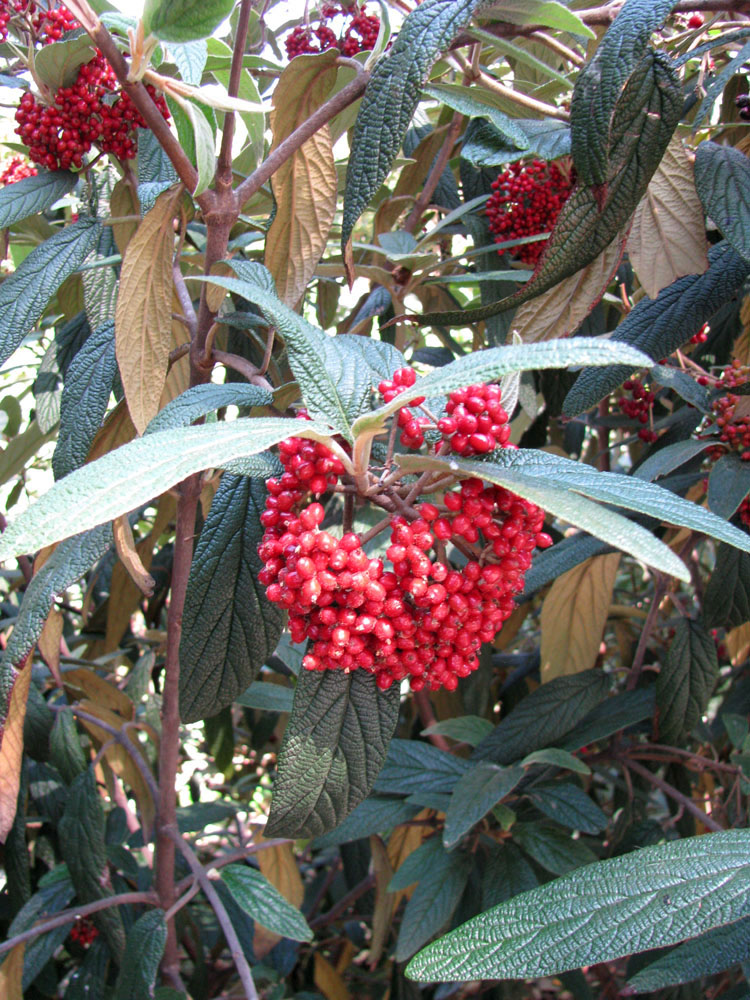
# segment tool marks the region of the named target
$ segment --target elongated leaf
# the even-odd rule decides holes
[[[715,463],[710,472],[708,487],[708,507],[721,518],[731,518],[750,491],[750,469],[747,462],[742,461],[739,456],[732,452],[723,456]]]
[[[470,980],[489,978],[527,978],[551,975],[586,965],[612,961],[624,955],[676,943],[746,916],[750,888],[749,831],[737,830],[691,838],[647,848],[587,866],[511,900],[475,918],[424,950],[410,963],[406,974],[417,981]]]
[[[608,817],[594,801],[577,785],[567,782],[551,782],[535,785],[528,794],[529,800],[545,815],[568,828],[590,834],[596,834],[605,830],[608,824]]]
[[[675,0],[628,0],[600,43],[594,56],[578,75],[571,105],[571,125],[573,158],[579,178],[587,185],[602,185],[608,182],[611,151],[611,135],[615,109],[627,80],[645,56],[650,35],[660,27],[675,5]]]
[[[707,587],[704,600],[704,611],[708,627],[716,627],[725,626],[730,628],[742,625],[750,620],[750,555],[724,545],[720,545],[717,552],[716,563]]]
[[[269,271],[259,265],[244,261],[229,261],[239,278],[209,277],[211,282],[241,295],[259,307],[270,324],[274,325],[286,343],[291,369],[302,391],[310,415],[327,420],[335,429],[349,440],[353,440],[351,422],[370,409],[371,392],[383,378],[391,376],[394,370],[405,363],[402,354],[389,344],[353,335],[330,337],[295,313],[276,296]]]
[[[555,0],[503,0],[500,9],[497,13],[500,18],[515,24],[542,24],[586,38],[595,38],[594,34],[575,12]]]
[[[676,442],[658,450],[652,454],[640,465],[634,470],[633,475],[641,479],[651,481],[670,472],[691,460],[711,446],[713,442],[709,439],[704,441],[689,440]]]
[[[708,141],[699,144],[695,157],[695,180],[697,191],[707,216],[712,220],[727,241],[746,261],[750,262],[750,243],[747,232],[747,222],[750,217],[750,165],[746,156],[737,149]]]
[[[575,751],[591,743],[608,738],[614,733],[653,717],[655,706],[655,696],[654,687],[623,692],[605,700],[598,705],[561,739],[559,745],[571,751]]]
[[[579,182],[563,206],[543,254],[531,279],[517,291],[495,303],[467,310],[424,314],[419,321],[423,325],[465,325],[486,319],[517,306],[541,294],[595,260],[626,227],[666,149],[681,115],[682,97],[676,72],[666,58],[659,53],[649,52],[634,72],[619,100],[612,122],[606,183],[598,191]]]
[[[423,875],[409,900],[402,919],[395,954],[396,961],[405,961],[446,924],[457,906],[467,882],[472,863],[471,857],[466,852],[459,850],[448,853],[435,851],[430,870]]]
[[[432,867],[436,860],[440,863],[445,859],[445,849],[439,836],[431,836],[407,856],[389,881],[388,891],[393,893],[405,890],[430,874]]]
[[[396,684],[383,693],[377,688],[374,676],[361,670],[351,673],[302,670],[296,687],[294,706],[282,743],[270,814],[266,829],[268,836],[306,837],[319,835],[333,829],[368,795],[383,764],[398,717],[400,694]]]
[[[202,39],[180,44],[175,42],[169,46],[169,53],[173,59],[184,82],[194,86],[200,85],[204,69],[207,61],[208,51],[206,40]]]
[[[273,175],[271,183],[277,209],[266,237],[264,263],[274,277],[279,296],[288,306],[295,307],[302,297],[324,251],[336,208],[338,181],[334,160],[330,128],[327,124],[312,135]],[[322,53],[294,59],[283,72],[274,90],[270,123],[273,139],[269,155],[324,102],[335,82],[337,73],[335,48]]]
[[[570,676],[560,677],[538,688],[525,698],[476,748],[472,756],[475,760],[491,760],[503,766],[519,760],[531,752],[545,746],[554,745],[597,705],[605,698],[610,685],[609,677],[596,669]]]
[[[419,810],[419,806],[410,803],[402,798],[370,795],[340,824],[329,833],[315,838],[314,844],[316,848],[324,848],[367,837],[376,833],[383,833],[411,819]]]
[[[639,992],[650,992],[668,986],[691,982],[701,977],[715,974],[750,958],[750,917],[745,917],[735,922],[718,927],[682,944],[649,964],[629,979],[628,985]]]
[[[52,461],[55,478],[59,479],[85,462],[89,449],[105,415],[117,369],[115,357],[114,324],[108,323],[92,334],[74,358],[65,380],[61,402],[60,430]]]
[[[38,246],[26,257],[13,274],[6,278],[0,287],[0,365],[7,360],[38,321],[47,305],[62,283],[82,264],[99,237],[100,224],[94,220],[84,219],[65,227]]]
[[[240,907],[261,925],[278,934],[296,941],[308,941],[312,939],[313,933],[299,909],[287,901],[262,873],[246,865],[233,864],[228,866],[222,870],[222,879]]]
[[[163,492],[192,473],[207,468],[220,467],[224,462],[261,452],[292,435],[330,441],[325,424],[278,418],[241,418],[233,422],[161,431],[130,442],[66,476],[10,525],[0,540],[0,561],[14,554],[31,551],[112,519],[135,508]]]
[[[68,540],[59,546],[27,586],[17,620],[0,663],[0,736],[5,724],[7,707],[19,672],[40,635],[56,596],[62,593],[82,576],[107,550],[111,543],[111,526],[105,525],[92,531],[83,533]]]
[[[0,192],[0,228],[7,228],[28,217],[44,211],[75,187],[78,176],[70,171],[60,171],[41,171],[37,175],[24,178],[14,184],[5,186]]]
[[[472,746],[477,745],[494,728],[490,720],[477,716],[467,715],[444,720],[431,725],[426,729],[422,731],[422,735],[443,735],[462,743],[466,743]]]
[[[143,17],[146,34],[151,33],[161,40],[169,42],[187,42],[209,37],[227,16],[228,17],[235,5],[235,0],[147,0]]]
[[[650,377],[659,384],[669,388],[692,405],[708,415],[711,409],[711,394],[707,387],[701,386],[691,375],[679,368],[665,365],[654,365],[649,372]]]
[[[260,681],[254,681],[247,689],[234,700],[237,704],[247,707],[265,711],[282,712],[290,712],[293,704],[293,689],[277,684]]]
[[[158,410],[167,370],[167,364],[172,341],[172,263],[174,248],[173,218],[182,197],[180,188],[164,192],[144,218],[128,245],[122,265],[115,320],[116,356],[130,415],[137,430],[141,433]]]
[[[594,556],[608,552],[612,549],[597,538],[578,533],[559,542],[551,548],[537,554],[531,568],[526,574],[524,594],[517,600],[522,602],[531,598],[535,593],[567,571]]]
[[[524,144],[519,146],[507,139],[506,134],[489,121],[478,119],[471,122],[467,128],[461,150],[461,157],[477,167],[499,167],[532,154],[549,160],[570,154],[570,131],[567,125],[555,119],[536,120],[530,119],[511,119],[524,136]]]
[[[531,464],[523,471],[510,468],[511,463],[496,464],[404,456],[399,456],[399,463],[404,469],[429,468],[476,476],[504,487],[550,513],[618,548],[645,563],[683,580],[688,580],[686,566],[673,552],[643,527],[588,499],[588,495],[620,505],[630,504],[630,499],[611,499],[607,490],[597,489],[598,484],[587,483],[585,489],[548,469],[544,477],[538,469],[533,473]],[[696,511],[689,511],[686,519],[681,509],[678,519],[710,525],[717,537],[723,537],[728,530],[734,540],[736,530],[696,505],[687,504]],[[656,486],[664,495],[663,501],[668,504],[674,495]],[[748,542],[743,538],[740,542],[744,548]]]
[[[273,401],[272,393],[262,387],[240,383],[210,384],[193,386],[171,401],[151,420],[145,432],[146,434],[189,425],[199,418],[227,406],[250,407],[270,405]]]
[[[581,841],[572,839],[568,834],[549,824],[535,822],[515,823],[513,829],[513,839],[531,858],[549,872],[560,875],[595,861],[597,856]]]
[[[682,618],[677,625],[657,679],[656,699],[659,710],[659,733],[664,742],[673,744],[697,725],[707,708],[709,699],[717,679],[719,668],[716,647],[713,638],[700,622]]]
[[[381,793],[400,794],[404,795],[427,788],[432,792],[450,792],[458,780],[470,767],[465,760],[424,742],[410,741],[397,739],[392,741],[384,766],[376,781],[376,790]]]
[[[706,88],[705,96],[693,119],[693,129],[698,129],[707,119],[717,99],[721,96],[732,77],[740,71],[750,56],[750,43],[746,43],[722,68],[720,72],[716,74]],[[693,57],[698,53],[694,50],[685,54]],[[726,33],[721,32],[725,44],[727,39]]]
[[[346,247],[356,222],[387,175],[398,152],[418,104],[421,86],[433,62],[450,43],[457,32],[465,26],[482,0],[426,0],[406,17],[389,52],[376,63],[363,98],[355,125],[347,171],[342,224],[342,247]]]
[[[139,1000],[152,994],[155,981],[167,938],[167,930],[164,911],[155,907],[141,915],[128,932],[125,950],[115,991],[114,1000]]]
[[[470,87],[454,84],[434,84],[424,88],[424,94],[437,100],[469,118],[486,118],[502,134],[504,139],[512,143],[514,147],[520,150],[529,150],[530,143],[519,121],[510,118],[499,110],[494,102],[490,92],[480,86]],[[467,156],[464,149],[462,156]]]
[[[46,916],[52,916],[69,905],[76,893],[65,865],[60,865],[45,876],[40,887],[16,914],[8,930],[8,938],[31,928],[36,921]],[[37,937],[27,942],[23,957],[23,990],[28,988],[71,930],[69,924],[64,927]]]
[[[583,337],[572,340],[562,340],[533,344],[516,344],[484,350],[463,356],[419,379],[391,402],[362,417],[353,424],[352,431],[355,435],[383,425],[387,417],[418,396],[434,396],[446,394],[458,388],[477,383],[493,381],[513,372],[565,367],[579,364],[603,366],[617,364],[619,360],[627,363],[631,357],[634,368],[642,364],[643,355],[630,349],[626,355],[618,357],[619,347],[612,348],[611,342],[601,339]]]
[[[655,360],[665,357],[686,343],[716,311],[735,295],[750,271],[750,266],[723,240],[709,250],[709,270],[703,274],[683,277],[661,291],[655,300],[643,299],[622,321],[612,335],[611,342],[627,343],[642,350]],[[583,370],[565,399],[563,412],[570,416],[584,412],[619,386],[634,370],[626,365],[616,365],[606,372]]]
[[[524,775],[524,769],[518,766],[505,768],[489,762],[483,762],[477,764],[459,779],[454,787],[446,816],[443,837],[443,845],[449,849],[455,846],[465,834],[508,794],[512,791]]]
[[[225,474],[215,495],[196,548],[188,583],[180,648],[180,709],[183,720],[190,722],[213,715],[229,704],[252,683],[264,663],[276,648],[284,625],[284,612],[266,599],[264,587],[257,582],[257,574],[264,567],[257,550],[264,530],[259,520],[267,494],[262,481]]]

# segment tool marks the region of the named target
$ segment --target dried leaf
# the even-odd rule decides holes
[[[130,415],[138,432],[142,433],[151,418],[157,413],[165,380],[172,337],[172,267],[175,236],[173,223],[182,195],[181,187],[161,193],[128,245],[121,269],[120,288],[115,319],[116,355]]]
[[[15,817],[20,781],[20,773],[23,751],[23,727],[31,675],[31,654],[19,670],[9,667],[15,677],[11,692],[5,725],[1,734],[0,753],[0,842],[4,842],[12,826]]]
[[[152,596],[155,582],[145,568],[137,551],[130,523],[127,515],[122,515],[113,522],[113,536],[118,555],[123,566],[132,580],[141,592],[147,596]]]
[[[527,343],[542,341],[566,336],[575,331],[588,314],[600,300],[618,267],[623,253],[625,239],[622,235],[610,244],[593,262],[537,297],[524,303],[519,307],[513,320],[511,331]]]
[[[103,425],[95,437],[87,458],[87,463],[92,462],[113,450],[130,441],[136,436],[136,430],[129,413],[125,400],[121,400],[104,421]]]
[[[695,187],[694,176],[694,156],[685,147],[679,137],[673,137],[636,211],[627,245],[628,255],[640,282],[650,299],[655,299],[661,289],[683,276],[704,273],[709,267],[704,224],[704,212]]]
[[[12,949],[0,966],[0,995],[6,1000],[23,1000],[23,994],[22,983],[24,963],[25,942],[21,942]]]
[[[54,606],[50,611],[38,640],[37,644],[42,658],[52,674],[58,686],[62,686],[62,680],[60,672],[60,642],[62,638],[64,621],[62,613]]]
[[[140,215],[140,206],[132,185],[124,179],[120,179],[114,186],[110,199],[110,210],[113,218],[124,218]],[[134,218],[127,221],[114,223],[112,227],[114,239],[120,254],[125,254],[128,244],[138,228],[138,223]]]
[[[67,694],[73,700],[79,701],[83,699],[88,699],[104,710],[112,712],[119,716],[121,720],[132,721],[135,715],[135,709],[133,703],[126,693],[120,690],[115,684],[108,681],[86,666],[69,670],[64,674],[64,683]]]
[[[314,957],[314,984],[327,1000],[349,1000],[350,995],[341,976],[336,970],[323,956],[320,952],[315,952]]]
[[[392,916],[395,911],[396,895],[387,892],[387,888],[394,873],[385,844],[379,836],[373,834],[370,839],[373,866],[375,877],[375,903],[372,921],[372,935],[369,956],[369,964],[372,969],[380,959],[391,929]]]
[[[607,619],[614,584],[620,559],[618,552],[589,559],[560,576],[552,586],[542,606],[541,621],[541,675],[543,684],[559,676],[577,674],[592,667],[597,656],[604,626]]]
[[[274,277],[279,297],[288,305],[295,307],[301,298],[324,250],[335,212],[338,181],[334,161],[330,128],[326,125],[317,131],[273,175],[272,184],[277,210],[266,239],[265,264]],[[274,91],[270,122],[273,135],[272,152],[325,101],[336,79],[335,53],[332,48],[323,54],[294,59],[285,69]]]

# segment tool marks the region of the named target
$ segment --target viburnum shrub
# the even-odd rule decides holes
[[[0,0],[3,151],[0,161],[0,609],[0,994],[10,1000],[178,1000],[403,997],[515,1000],[748,995],[747,860],[750,843],[750,167],[747,159],[746,0],[561,4],[465,0],[293,3],[220,0],[148,0],[135,15],[83,0]]]

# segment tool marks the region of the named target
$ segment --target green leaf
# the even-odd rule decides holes
[[[222,870],[222,879],[240,907],[262,926],[284,937],[297,941],[311,941],[313,933],[299,909],[287,901],[262,873],[246,865],[232,864]]]
[[[430,874],[431,869],[436,860],[440,863],[445,856],[445,850],[439,836],[435,835],[428,838],[406,857],[392,877],[388,885],[388,892],[393,893],[405,890]]]
[[[235,0],[147,0],[143,15],[144,29],[147,35],[152,34],[160,40],[168,42],[188,42],[209,37],[229,15],[235,6]]]
[[[392,741],[385,763],[376,781],[375,787],[378,792],[385,794],[400,794],[404,795],[428,789],[432,792],[450,792],[460,777],[469,770],[470,766],[467,761],[425,742],[397,739]]]
[[[659,384],[672,390],[678,395],[693,406],[706,414],[710,413],[710,398],[711,394],[707,387],[698,384],[695,378],[682,369],[664,365],[655,365],[649,371],[650,378]]]
[[[60,479],[83,464],[106,412],[117,370],[115,355],[114,322],[109,322],[91,334],[74,358],[66,376],[62,393],[60,413],[60,428],[52,462],[55,478]]]
[[[535,765],[551,766],[569,770],[586,775],[591,774],[590,767],[567,751],[556,747],[550,747],[534,751],[523,758],[520,763],[523,768]]]
[[[325,424],[280,418],[240,418],[232,422],[166,430],[139,438],[74,471],[61,480],[9,526],[0,540],[0,562],[12,555],[32,551],[77,532],[113,519],[157,496],[189,475],[207,468],[220,467],[227,461],[263,451],[292,435],[330,441]]]
[[[490,92],[480,86],[470,87],[454,84],[434,84],[425,87],[423,93],[469,118],[486,118],[502,135],[504,139],[520,150],[529,150],[530,143],[519,122],[502,113],[494,102]]]
[[[466,743],[472,746],[477,745],[494,727],[488,719],[472,715],[465,715],[437,722],[422,731],[422,735],[426,736],[437,735],[443,735],[462,743]]]
[[[552,782],[535,785],[527,794],[529,799],[543,814],[564,826],[588,834],[598,834],[607,828],[609,820],[603,811],[578,785],[567,782]]]
[[[436,848],[430,869],[424,873],[408,902],[402,918],[394,958],[398,961],[405,961],[446,924],[457,906],[466,885],[472,865],[472,857],[464,851],[440,852]]]
[[[598,705],[569,732],[561,741],[561,745],[571,751],[576,751],[590,743],[605,739],[619,731],[653,717],[655,706],[655,693],[652,687],[623,692],[605,700]]]
[[[50,760],[63,779],[66,784],[70,784],[78,775],[86,771],[87,761],[82,749],[72,710],[66,706],[55,714],[55,719],[50,736]]]
[[[112,535],[110,525],[104,525],[92,531],[73,537],[58,546],[44,565],[28,584],[16,622],[0,662],[0,732],[5,723],[7,707],[19,668],[33,649],[56,597],[79,579],[110,547]]]
[[[239,278],[211,277],[207,280],[242,296],[258,306],[269,323],[274,326],[285,341],[290,366],[302,392],[309,414],[315,418],[325,419],[348,440],[353,440],[350,423],[370,408],[371,392],[383,378],[389,378],[395,369],[405,364],[404,356],[389,344],[353,335],[330,337],[289,308],[276,295],[270,273],[262,266],[252,262],[234,260],[228,262]]]
[[[443,837],[443,845],[448,849],[454,847],[461,839],[477,823],[499,802],[514,789],[525,773],[522,767],[501,767],[488,761],[476,764],[461,777],[454,786],[446,816]]]
[[[125,950],[114,994],[114,1000],[143,1000],[144,997],[152,995],[155,982],[167,937],[167,930],[164,911],[155,907],[141,915],[135,922],[128,932]]]
[[[67,37],[42,46],[34,55],[34,75],[54,93],[61,87],[70,87],[75,83],[79,68],[93,59],[96,54],[94,46],[89,36],[84,32],[80,32],[72,37]]]
[[[242,706],[265,711],[282,712],[290,712],[292,708],[294,692],[293,688],[255,680],[247,689],[235,699],[235,703]]]
[[[727,241],[746,261],[750,262],[750,243],[747,232],[747,224],[750,217],[750,165],[746,156],[737,149],[706,140],[698,146],[695,156],[695,179],[696,189],[706,214],[713,222]]]
[[[462,326],[484,320],[529,301],[589,265],[616,239],[621,238],[667,148],[682,111],[682,96],[678,76],[666,57],[659,53],[648,52],[629,80],[615,110],[612,123],[606,183],[598,190],[579,182],[563,206],[544,252],[530,281],[511,295],[479,308],[420,315],[419,324]]]
[[[704,613],[708,627],[735,627],[750,621],[750,555],[721,544],[717,551],[715,566],[708,583],[704,597]]]
[[[659,449],[652,454],[633,471],[633,476],[647,481],[651,481],[667,474],[696,457],[716,443],[713,439],[699,440],[690,440],[676,442]]]
[[[532,154],[547,160],[557,159],[570,153],[570,130],[564,123],[554,119],[537,120],[529,119],[512,119],[524,136],[524,145],[520,147],[508,141],[504,133],[488,121],[479,119],[471,122],[466,130],[461,150],[461,157],[476,166],[499,167]]]
[[[41,171],[35,176],[27,177],[0,190],[0,229],[5,229],[28,217],[45,211],[66,194],[72,190],[77,182],[77,173],[62,171]]]
[[[63,228],[34,249],[11,275],[5,279],[0,287],[0,364],[4,364],[37,322],[52,297],[63,282],[80,267],[98,239],[100,225],[96,220],[84,219]]]
[[[519,601],[529,600],[533,595],[559,576],[595,555],[602,554],[612,550],[610,546],[598,539],[583,533],[579,533],[563,539],[552,547],[536,554],[532,566],[526,575],[524,592]]]
[[[610,342],[627,343],[642,350],[654,360],[667,356],[686,343],[715,312],[734,297],[750,271],[750,266],[724,240],[709,249],[709,269],[702,274],[680,278],[661,291],[655,300],[642,299],[613,332]],[[605,372],[583,370],[564,400],[563,413],[568,416],[576,415],[589,409],[617,388],[635,370],[627,365],[617,365]]]
[[[346,247],[354,227],[390,170],[393,161],[398,153],[419,101],[420,89],[432,64],[469,20],[483,0],[425,0],[406,17],[390,50],[376,63],[364,94],[355,124],[347,170],[342,225],[342,247]]]
[[[584,38],[595,38],[594,34],[576,13],[555,0],[503,0],[495,7],[495,12],[498,18],[516,24],[541,24],[574,34]]]
[[[745,917],[750,886],[750,830],[737,830],[700,836],[649,847],[587,866],[515,898],[475,918],[424,950],[408,966],[406,975],[417,981],[459,981],[547,976],[681,941]]]
[[[105,843],[105,818],[102,800],[98,792],[92,766],[72,780],[64,814],[58,826],[58,833],[60,846],[80,903],[99,901],[112,895],[107,866]],[[113,907],[96,912],[91,919],[103,935],[115,960],[120,962],[125,946],[125,934],[121,916],[117,908]]]
[[[65,865],[59,865],[46,875],[50,880],[40,887],[16,914],[8,930],[8,939],[31,928],[35,922],[45,917],[49,917],[66,908],[75,896],[75,890]],[[70,932],[70,923],[65,926],[34,938],[26,943],[24,954],[24,966],[22,986],[24,991],[30,986]]]
[[[678,946],[665,955],[648,964],[628,980],[628,985],[638,992],[651,992],[668,986],[686,983],[723,971],[750,958],[750,916],[732,923],[715,928]]]
[[[587,186],[607,184],[610,179],[610,164],[615,111],[628,80],[646,56],[650,35],[660,27],[675,5],[675,0],[627,0],[599,45],[593,57],[578,75],[571,105],[572,153],[577,172],[582,182]]]
[[[486,910],[513,897],[536,887],[539,881],[531,865],[519,849],[510,840],[505,840],[500,844],[492,844],[489,848],[489,858],[482,868],[482,909]]]
[[[216,167],[216,141],[213,129],[206,115],[194,101],[185,99],[178,102],[180,108],[192,132],[192,141],[187,150],[198,175],[195,189],[191,192],[195,198],[199,195],[212,183]]]
[[[169,429],[188,426],[199,418],[217,410],[230,406],[245,407],[267,406],[273,404],[273,394],[263,387],[238,383],[216,384],[210,383],[191,387],[169,402],[149,423],[144,433],[148,434]]]
[[[268,836],[303,837],[317,836],[335,828],[368,795],[383,764],[398,717],[400,694],[397,684],[383,692],[378,689],[373,675],[358,669],[351,673],[302,670],[297,684],[293,710],[283,740],[266,831]]]
[[[65,991],[66,1000],[105,1000],[105,991],[110,961],[110,954],[105,942],[101,938],[94,941],[87,951],[82,963],[73,971]]]
[[[614,546],[646,564],[685,581],[690,579],[685,564],[666,546],[640,525],[580,495],[584,493],[620,505],[632,503],[618,494],[611,499],[606,484],[586,482],[582,488],[578,477],[565,477],[547,467],[544,474],[530,463],[522,468],[525,459],[522,454],[517,469],[512,468],[512,461],[507,461],[505,452],[496,452],[495,457],[504,459],[503,464],[402,455],[396,457],[404,470],[431,469],[477,477],[504,487],[546,511]],[[712,524],[712,534],[722,537],[728,529],[734,540],[736,530],[695,505],[687,504],[696,509],[696,514],[690,513],[690,520]],[[678,498],[659,487],[654,487],[664,494],[664,504]],[[552,457],[540,452],[529,452],[528,455]],[[604,478],[604,473],[593,473]],[[514,457],[521,454],[513,450]],[[684,511],[680,508],[680,521]]]
[[[705,711],[718,676],[719,667],[715,643],[712,637],[699,621],[682,618],[675,627],[675,634],[671,642],[657,678],[656,695],[659,712],[659,732],[663,743],[676,744],[699,723]]]
[[[314,839],[315,849],[322,849],[367,837],[375,833],[384,833],[403,823],[408,822],[418,812],[420,807],[401,798],[370,795],[340,824],[330,832]]]
[[[693,119],[693,130],[701,127],[708,117],[717,99],[722,93],[733,76],[741,71],[750,56],[750,43],[746,43],[723,67],[720,72],[713,77],[706,88],[705,96]],[[727,33],[722,32],[720,36],[725,45],[728,40]],[[689,55],[697,55],[697,51],[693,50]]]
[[[179,832],[183,834],[204,830],[209,826],[225,823],[236,815],[236,808],[232,803],[219,801],[212,802],[196,802],[177,808],[176,813],[177,824]]]
[[[224,473],[198,541],[188,581],[180,646],[180,715],[188,723],[213,715],[230,704],[251,684],[279,641],[285,617],[281,609],[267,600],[264,587],[257,582],[257,574],[264,567],[257,551],[264,531],[259,519],[267,494],[263,482]]]
[[[531,692],[476,748],[472,758],[480,760],[492,760],[504,766],[517,761],[534,751],[549,744],[555,744],[579,722],[585,715],[605,698],[610,686],[610,680],[601,670],[593,669],[575,675],[559,677]]]
[[[540,343],[511,345],[487,349],[465,355],[417,380],[414,386],[407,388],[392,401],[361,417],[352,424],[352,432],[355,436],[364,431],[383,426],[387,418],[415,398],[422,396],[428,397],[446,394],[454,390],[476,383],[494,381],[505,375],[515,372],[582,365],[605,366],[625,362],[636,368],[643,366],[644,355],[627,348],[624,355],[619,355],[620,347],[614,347],[606,339],[582,338],[553,340]]]
[[[708,488],[708,506],[717,516],[728,519],[732,517],[750,491],[750,468],[747,462],[741,460],[739,456],[732,452],[721,457],[713,466],[709,475]]]
[[[531,858],[548,871],[560,875],[596,861],[596,856],[582,841],[572,839],[569,835],[555,827],[539,822],[515,823],[512,830],[514,842],[524,850]]]
[[[194,86],[200,86],[204,69],[207,61],[208,49],[206,40],[200,39],[194,41],[178,44],[173,43],[169,47],[169,54],[173,59],[184,82]]]

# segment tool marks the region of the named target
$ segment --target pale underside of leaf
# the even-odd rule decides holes
[[[694,158],[684,146],[679,137],[674,137],[650,182],[645,195],[636,210],[627,244],[628,255],[639,280],[651,300],[676,279],[687,275],[704,273],[708,267],[707,244],[704,233],[703,210],[695,188],[694,173]]]
[[[170,189],[159,196],[154,206],[146,215],[129,244],[123,261],[115,319],[116,356],[130,415],[140,434],[158,410],[167,370],[169,353],[172,343],[172,265],[175,236],[172,222],[182,196],[181,189]]]
[[[604,294],[618,267],[623,254],[625,238],[624,234],[617,238],[590,264],[537,297],[522,304],[515,314],[511,329],[518,334],[523,342],[529,343],[564,337],[574,332]]]
[[[273,176],[272,184],[277,210],[266,239],[265,264],[273,276],[279,297],[289,306],[295,307],[301,298],[324,250],[335,212],[338,183],[334,160],[330,127],[326,124],[296,151]],[[323,103],[336,80],[335,50],[329,50],[319,56],[296,59],[285,69],[274,92],[270,123],[273,136],[271,152]]]
[[[541,677],[543,683],[556,677],[578,673],[594,666],[608,614],[614,584],[621,557],[618,552],[594,557],[558,577],[544,600],[541,616]]]

